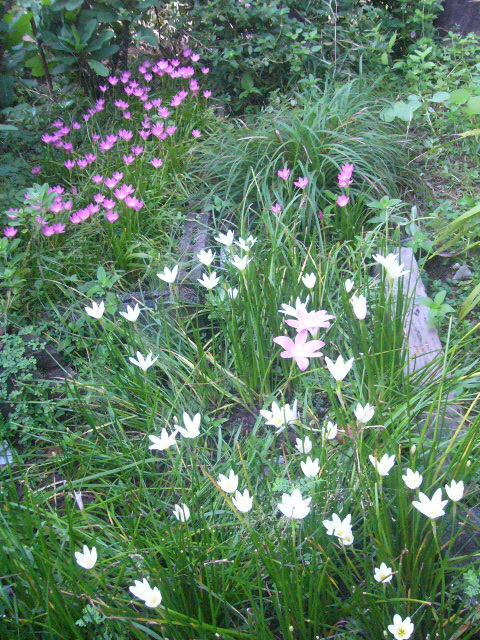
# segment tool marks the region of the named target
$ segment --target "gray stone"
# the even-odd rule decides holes
[[[473,274],[472,272],[466,264],[462,264],[462,266],[461,264],[454,275],[453,274],[452,280],[455,281],[460,281],[469,280],[472,278]]]

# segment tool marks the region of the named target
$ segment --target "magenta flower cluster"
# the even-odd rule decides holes
[[[146,162],[152,169],[159,170],[165,163],[158,155],[159,144],[176,135],[177,129],[174,119],[176,110],[189,98],[198,99],[201,88],[201,78],[209,73],[209,67],[195,66],[200,60],[200,55],[185,48],[180,59],[164,59],[153,62],[147,59],[139,64],[137,78],[128,70],[110,76],[98,88],[102,96],[80,117],[68,124],[59,119],[53,122],[49,131],[42,135],[41,140],[47,146],[68,156],[61,162],[69,174],[69,183],[73,183],[77,175],[86,174],[89,179],[102,190],[95,194],[92,201],[74,209],[72,200],[64,196],[64,187],[53,187],[56,197],[48,211],[43,211],[35,219],[43,236],[48,237],[65,232],[67,224],[78,225],[101,213],[110,224],[133,211],[138,212],[144,207],[144,203],[132,184],[124,180],[123,170],[138,162]],[[109,101],[121,118],[131,124],[100,135],[98,123],[92,124],[99,114],[104,111]],[[164,106],[162,98],[155,95],[155,79],[166,78],[188,84],[183,87]],[[102,158],[108,154],[118,162],[117,169],[112,175],[103,175],[92,168],[103,164]],[[12,209],[6,217],[14,222],[3,229],[3,235],[8,238],[16,237],[20,220]],[[77,153],[77,145],[90,139],[92,147],[90,153]],[[191,135],[193,139],[201,138],[201,131],[193,128]],[[43,171],[39,165],[32,168],[32,175],[38,175]],[[205,88],[201,94],[205,100],[211,97],[211,92]],[[71,186],[71,195],[77,195],[77,187]],[[62,217],[62,222],[55,220],[58,216]]]

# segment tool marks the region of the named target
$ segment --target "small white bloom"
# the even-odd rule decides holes
[[[464,491],[464,485],[463,481],[456,482],[455,480],[452,480],[450,485],[445,485],[445,489],[447,494],[449,498],[452,502],[456,502],[460,501],[463,497]]]
[[[368,403],[363,407],[359,402],[354,409],[354,413],[356,417],[358,422],[362,424],[366,424],[372,419],[375,410],[373,406]]]
[[[342,521],[336,513],[332,513],[332,520],[324,520],[323,523],[327,531],[327,535],[334,535],[341,539],[346,539],[348,540],[352,533],[351,526],[351,514],[348,514]],[[353,535],[352,537],[352,543],[353,541]]]
[[[374,578],[377,582],[382,583],[387,583],[391,581],[393,577],[392,569],[385,564],[386,563],[381,563],[380,567],[374,569]]]
[[[133,308],[129,305],[127,305],[127,310],[125,311],[121,311],[119,312],[122,317],[131,322],[136,322],[140,314],[140,309],[138,304],[137,302]]]
[[[317,279],[315,274],[313,273],[309,273],[311,274],[306,274],[302,276],[302,281],[304,285],[307,289],[311,289],[315,286],[316,282]]]
[[[296,438],[296,444],[295,446],[297,450],[301,453],[308,454],[311,452],[313,446],[312,442],[308,436],[306,436],[304,440],[299,439],[301,438]]]
[[[373,256],[375,261],[383,266],[386,272],[387,278],[392,281],[400,277],[409,273],[409,271],[403,269],[403,264],[399,263],[398,256],[392,253],[385,256],[383,256],[380,254]]]
[[[249,258],[246,255],[242,257],[238,256],[234,256],[231,260],[231,264],[236,267],[239,271],[244,271],[248,265],[251,261],[251,258]]]
[[[406,474],[401,476],[407,488],[414,490],[420,487],[422,483],[423,479],[422,475],[417,471],[412,471],[411,469],[407,468]]]
[[[310,456],[306,460],[300,463],[301,468],[305,476],[312,478],[317,476],[319,472],[320,468],[319,459],[312,460]]]
[[[336,381],[342,381],[346,376],[349,372],[353,364],[354,360],[353,358],[345,361],[341,355],[340,355],[334,363],[329,357],[325,357],[325,361],[328,369],[332,376]]]
[[[377,458],[369,454],[369,459],[372,464],[380,476],[387,476],[395,463],[395,455],[388,456],[388,454],[384,454],[380,460],[377,460]]]
[[[365,296],[361,295],[358,296],[354,294],[349,301],[352,305],[355,316],[360,320],[364,320],[367,314],[367,302]]]
[[[237,298],[238,294],[238,289],[236,288],[228,288],[227,290],[227,294],[230,299],[234,300]]]
[[[176,279],[178,274],[179,266],[175,265],[171,271],[168,267],[164,267],[164,269],[162,273],[157,273],[158,278],[159,278],[167,283],[172,284]]]
[[[250,496],[248,489],[244,489],[243,495],[238,489],[232,499],[232,501],[237,510],[244,513],[248,512],[252,509],[253,503],[253,497]]]
[[[199,413],[195,414],[192,419],[185,411],[183,417],[184,427],[177,425],[178,430],[182,436],[186,438],[191,439],[198,437],[200,433],[201,414]]]
[[[235,474],[233,470],[230,470],[229,475],[227,476],[220,474],[218,478],[218,484],[222,490],[226,493],[234,493],[237,491],[238,485],[239,480],[238,475]]]
[[[303,519],[309,514],[310,510],[311,497],[303,499],[301,493],[297,488],[290,495],[285,492],[282,496],[282,502],[278,503],[278,508],[286,517],[294,519]]]
[[[250,235],[249,237],[245,239],[241,238],[237,241],[236,240],[235,244],[244,251],[247,252],[253,247],[257,239]]]
[[[86,314],[95,319],[101,319],[105,311],[105,305],[103,301],[102,301],[98,304],[94,301],[92,301],[92,306],[90,307],[84,307]]]
[[[211,290],[217,286],[220,280],[220,277],[217,277],[216,272],[209,275],[205,273],[202,274],[202,278],[197,279],[199,283],[207,289]]]
[[[233,244],[234,238],[234,231],[232,230],[228,230],[226,234],[220,233],[219,234],[215,239],[218,243],[222,244],[227,247],[229,247]]]
[[[280,407],[276,402],[272,402],[271,411],[265,410],[260,410],[260,415],[266,419],[266,425],[274,426],[279,432],[286,426],[296,421],[298,416],[297,403],[296,399],[290,409],[290,403]]]
[[[414,630],[414,626],[409,616],[403,620],[400,615],[396,614],[393,619],[393,624],[388,626],[388,631],[394,636],[395,640],[408,640],[412,635]]]
[[[175,431],[171,434],[168,434],[167,430],[163,427],[160,437],[153,435],[148,436],[152,443],[149,447],[150,450],[165,450],[169,448],[175,444],[177,431]]]
[[[346,292],[349,293],[351,292],[354,286],[354,284],[353,280],[349,279],[347,279],[344,284]]]
[[[189,520],[190,516],[190,511],[187,505],[183,503],[181,504],[176,504],[174,505],[173,514],[177,520],[181,522],[185,522]]]
[[[328,421],[327,425],[326,426],[322,428],[322,435],[325,439],[330,440],[332,440],[336,438],[338,431],[338,429],[337,424],[332,422],[333,421]]]
[[[157,587],[152,588],[144,577],[143,581],[135,580],[135,584],[129,587],[129,591],[136,597],[140,599],[144,602],[147,607],[151,608],[155,608],[159,606],[162,600],[161,593]]]
[[[423,492],[419,492],[419,501],[412,501],[412,505],[424,515],[431,519],[435,519],[445,514],[444,508],[448,501],[449,500],[442,500],[442,491],[439,487],[430,500]]]
[[[338,536],[338,540],[345,546],[349,546],[353,544],[354,540],[354,538],[353,534],[351,530],[347,531],[343,534],[344,535]]]
[[[86,545],[83,545],[83,551],[74,553],[77,564],[83,568],[87,570],[92,569],[95,565],[97,561],[97,552],[96,547],[92,547],[91,551]]]
[[[136,359],[133,357],[129,357],[130,362],[144,371],[146,371],[157,361],[158,357],[153,358],[152,352],[148,353],[145,357],[138,351],[136,353]]]
[[[205,266],[210,266],[212,263],[215,257],[214,253],[209,249],[208,251],[202,250],[197,254],[197,257],[201,264]]]

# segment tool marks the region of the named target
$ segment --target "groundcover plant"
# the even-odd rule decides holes
[[[411,286],[415,263],[403,261],[403,227],[389,208],[408,173],[403,168],[406,151],[395,127],[375,120],[380,106],[360,83],[326,84],[321,102],[316,91],[307,91],[291,111],[284,105],[269,124],[269,109],[250,122],[252,137],[214,113],[201,55],[186,47],[175,56],[139,58],[134,68],[108,75],[87,107],[56,118],[42,136],[42,155],[33,172],[37,184],[26,190],[23,204],[4,211],[3,250],[21,276],[6,296],[17,326],[36,313],[73,369],[49,382],[48,393],[30,404],[52,403],[62,410],[26,430],[20,418],[8,419],[12,403],[36,383],[28,353],[16,359],[11,347],[0,371],[0,388],[6,416],[0,440],[0,637],[27,639],[236,639],[269,640],[475,639],[480,633],[478,560],[479,364],[473,328],[454,332],[449,321],[444,348],[422,368],[415,367],[408,337],[419,307]],[[206,209],[185,250],[180,222],[197,205]]]

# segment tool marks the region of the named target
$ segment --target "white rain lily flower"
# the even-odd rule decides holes
[[[205,273],[202,274],[202,278],[197,279],[199,283],[207,289],[211,290],[217,286],[220,280],[220,277],[217,277],[216,272],[209,275]]]
[[[316,282],[317,279],[315,274],[313,273],[309,273],[311,274],[306,274],[301,277],[302,281],[304,285],[307,289],[311,289],[315,286]]]
[[[145,372],[157,361],[158,357],[154,357],[151,351],[144,357],[138,350],[136,353],[136,359],[133,357],[129,357],[129,361],[133,364],[138,367]]]
[[[253,504],[253,497],[250,496],[248,489],[244,489],[243,495],[238,489],[232,499],[232,501],[237,510],[243,513],[249,512],[252,508]]]
[[[161,593],[157,587],[152,588],[149,584],[145,577],[143,581],[135,580],[135,584],[129,587],[129,591],[136,597],[143,601],[146,606],[150,608],[155,608],[159,606],[162,600]]]
[[[351,305],[352,304],[354,315],[360,320],[365,320],[367,313],[367,301],[364,295],[358,295],[353,294],[350,300]]]
[[[392,281],[399,278],[403,275],[405,275],[410,272],[404,269],[403,264],[399,263],[398,256],[392,253],[385,256],[380,255],[382,254],[378,254],[373,257],[375,261],[383,266],[386,272],[387,278]]]
[[[278,503],[278,508],[286,517],[294,519],[303,519],[308,515],[311,509],[310,505],[312,498],[310,497],[304,499],[298,489],[295,489],[290,495],[285,492],[282,496],[282,502]]]
[[[313,478],[317,476],[320,470],[319,458],[315,458],[314,460],[309,456],[306,460],[301,462],[300,465],[303,472],[306,477]]]
[[[227,294],[230,299],[234,300],[237,298],[238,294],[238,289],[236,288],[228,288],[227,290]]]
[[[275,402],[272,403],[271,410],[260,410],[260,414],[266,421],[266,425],[274,426],[279,432],[286,426],[296,421],[298,417],[297,400],[293,402],[292,408],[290,408],[290,404],[285,404],[282,408]]]
[[[174,505],[173,514],[177,520],[181,522],[185,522],[189,520],[190,516],[190,511],[187,505],[183,503],[181,504],[176,504]]]
[[[368,403],[363,407],[359,402],[354,409],[354,413],[356,417],[358,422],[362,424],[367,424],[373,417],[375,410],[373,406]]]
[[[349,293],[351,292],[354,287],[354,283],[353,280],[349,279],[347,279],[344,284],[346,292]]]
[[[231,469],[228,476],[222,475],[224,474],[219,474],[218,480],[218,484],[225,493],[232,494],[236,492],[238,487],[239,478],[237,474]]]
[[[414,625],[411,621],[411,617],[407,617],[403,621],[400,615],[396,614],[393,619],[393,624],[388,626],[388,631],[394,636],[395,640],[408,640],[412,636],[414,629]]]
[[[236,267],[239,271],[244,271],[247,267],[250,262],[251,262],[251,258],[248,258],[246,255],[242,257],[237,256],[233,256],[232,260],[230,261],[232,265]]]
[[[215,258],[215,254],[209,249],[208,251],[202,250],[197,254],[197,259],[198,257],[199,262],[205,266],[210,266]]]
[[[405,475],[402,475],[402,478],[407,488],[414,490],[420,487],[422,483],[423,479],[422,475],[417,471],[412,471],[411,469],[407,468]]]
[[[247,239],[242,238],[238,238],[240,239],[234,243],[241,249],[246,252],[250,251],[250,250],[254,245],[256,242],[256,238],[250,235]]]
[[[335,380],[339,382],[345,378],[349,372],[354,362],[354,358],[345,361],[341,355],[340,355],[334,363],[329,357],[325,357],[325,361],[328,369],[330,373]]]
[[[392,569],[382,562],[379,568],[374,568],[374,578],[377,582],[382,583],[387,583],[391,581],[393,577]]]
[[[165,428],[163,428],[160,437],[153,435],[148,436],[152,443],[149,447],[150,450],[165,450],[169,448],[175,444],[177,431],[175,431],[170,435]]]
[[[164,269],[162,273],[157,273],[158,278],[165,282],[170,284],[174,283],[176,279],[178,274],[179,266],[175,265],[171,271],[168,267],[164,267]]]
[[[388,454],[384,454],[379,461],[377,458],[369,454],[369,459],[372,464],[380,476],[387,476],[395,463],[395,455],[388,456]]]
[[[127,305],[127,310],[125,311],[119,311],[120,315],[130,322],[136,322],[140,314],[140,309],[138,303],[136,303],[134,308],[129,305]]]
[[[222,244],[227,247],[229,247],[233,244],[234,240],[234,231],[232,230],[228,230],[226,234],[220,233],[219,234],[215,239],[218,243]]]
[[[431,499],[427,497],[423,492],[419,492],[419,501],[412,501],[412,505],[424,515],[431,519],[435,519],[445,514],[444,508],[448,501],[449,500],[442,500],[442,491],[440,487],[433,495]]]
[[[345,546],[349,546],[353,544],[354,540],[354,536],[351,530],[345,533],[341,536],[338,536],[338,540]]]
[[[322,437],[323,437],[328,440],[332,440],[336,438],[338,431],[338,429],[337,424],[332,422],[333,421],[328,421],[327,425],[326,426],[322,428]]]
[[[301,438],[296,438],[296,444],[295,446],[297,450],[301,453],[308,454],[312,451],[312,447],[313,445],[311,440],[307,435],[304,440],[299,439]]]
[[[332,520],[324,520],[322,524],[327,531],[327,535],[332,536],[337,536],[337,538],[348,538],[348,535],[352,533],[352,515],[350,512],[342,521],[336,513],[332,513]]]
[[[74,553],[75,558],[78,565],[87,570],[92,569],[95,565],[97,561],[97,551],[95,546],[90,549],[84,544],[82,552],[78,552],[78,551]]]
[[[452,502],[456,502],[460,501],[463,497],[464,493],[464,485],[463,481],[456,482],[455,480],[452,480],[450,485],[445,485],[445,489],[447,494],[449,498]]]
[[[198,437],[200,433],[201,414],[199,413],[195,414],[192,419],[185,411],[183,417],[184,427],[177,425],[178,430],[182,436],[186,438],[191,439]]]
[[[84,307],[86,314],[95,319],[101,319],[105,311],[105,305],[103,300],[98,304],[94,301],[92,301],[92,307]]]

